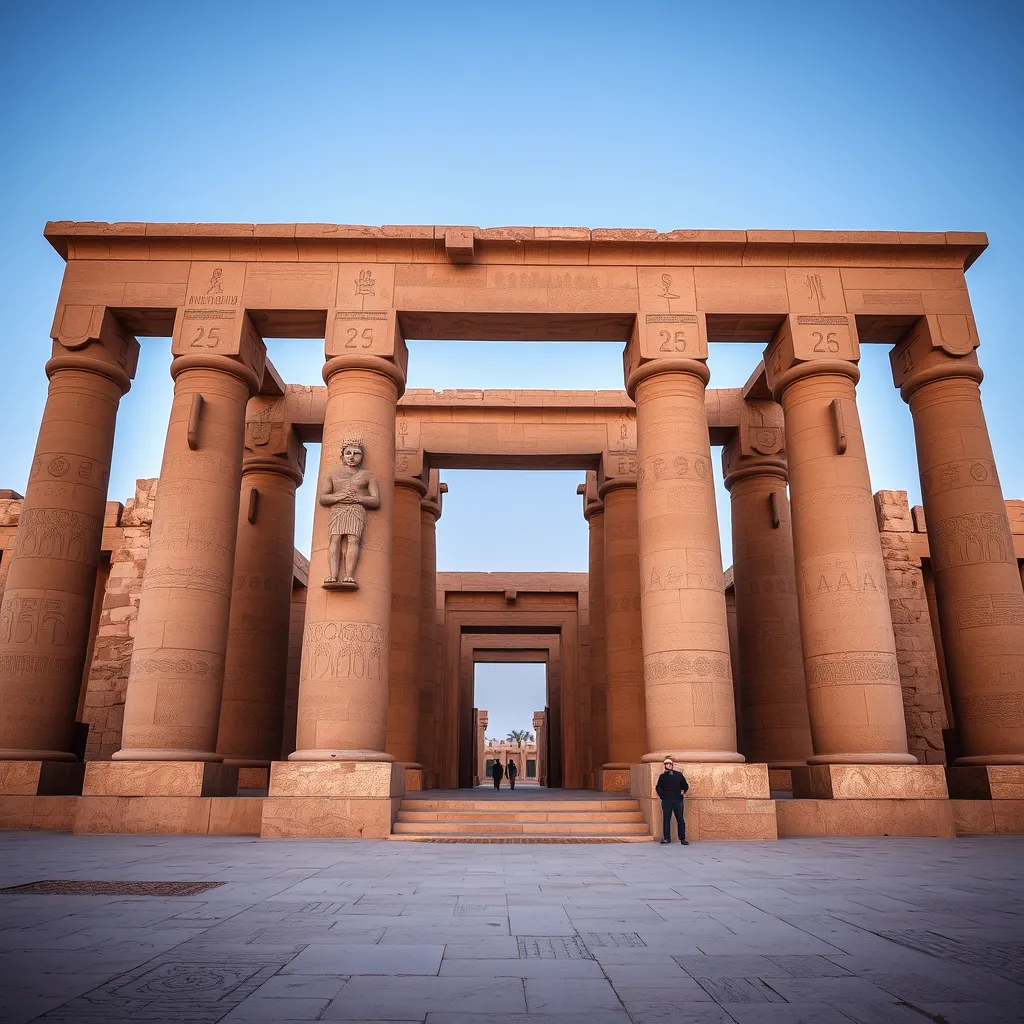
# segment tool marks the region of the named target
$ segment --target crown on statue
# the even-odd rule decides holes
[[[342,451],[346,448],[353,448],[358,449],[360,453],[365,454],[365,447],[363,441],[357,438],[347,438],[342,441],[341,447]]]

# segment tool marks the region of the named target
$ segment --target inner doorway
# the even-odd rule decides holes
[[[492,786],[494,764],[501,764],[504,778],[498,778],[501,788],[510,788],[507,769],[510,763],[516,766],[515,783],[521,788],[546,784],[543,757],[537,743],[545,741],[543,725],[548,698],[548,651],[525,648],[511,650],[493,650],[476,649],[473,667],[474,679],[473,686],[476,746],[474,761],[474,782],[479,786]]]

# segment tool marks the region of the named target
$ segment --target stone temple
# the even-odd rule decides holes
[[[53,322],[48,394],[26,492],[0,495],[0,820],[5,828],[414,839],[444,836],[651,839],[662,827],[651,787],[670,752],[689,777],[689,837],[699,839],[874,835],[936,836],[1024,831],[1024,502],[1004,500],[981,403],[977,334],[964,274],[988,244],[984,233],[591,230],[582,228],[96,223],[54,222],[44,232],[67,264]],[[450,467],[586,470],[581,510],[589,525],[589,573],[450,573],[436,570],[435,532]],[[604,341],[623,348],[623,391],[406,391],[407,339]],[[473,706],[473,665],[480,660],[535,661],[547,665],[547,705],[533,720],[544,783],[514,808],[475,800],[480,728]],[[172,337],[174,396],[159,480],[144,480],[124,506],[107,498],[116,414],[145,337]],[[857,404],[860,345],[887,345],[894,379],[913,419],[924,506],[910,509],[905,492],[872,493]],[[266,359],[264,338],[324,339],[323,387],[289,386]],[[709,389],[708,343],[758,342],[764,351],[743,389]],[[305,472],[305,442],[323,442],[310,562],[294,552],[295,491]],[[719,447],[731,504],[733,552],[721,552],[711,460]]]

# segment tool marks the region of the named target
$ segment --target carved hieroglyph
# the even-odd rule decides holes
[[[353,589],[357,587],[355,576],[368,511],[380,508],[379,484],[375,475],[362,467],[364,448],[361,442],[347,439],[341,446],[341,460],[325,476],[319,496],[319,504],[332,510],[329,522],[328,576],[324,579],[324,586],[330,588]]]

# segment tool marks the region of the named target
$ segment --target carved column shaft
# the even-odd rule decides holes
[[[740,696],[748,760],[781,769],[804,765],[813,752],[808,711],[793,554],[792,522],[786,489],[787,471],[784,455],[743,455],[739,439],[735,437],[723,450],[724,479],[731,498],[734,588],[736,608],[739,672],[736,683]]]
[[[315,513],[297,714],[297,747],[288,760],[392,761],[392,756],[385,752],[387,720],[392,582],[391,550],[394,518],[395,430],[396,405],[402,377],[393,364],[369,355],[358,361],[335,356],[324,365],[327,397],[318,492],[322,494],[327,475],[337,463],[343,440],[356,438],[365,446],[364,466],[377,477],[381,506],[367,515],[358,566],[358,590],[328,590],[321,585],[327,577],[330,509],[318,504]]]
[[[598,768],[608,761],[608,728],[605,635],[605,572],[604,564],[605,550],[605,517],[604,504],[596,496],[596,474],[588,473],[585,495],[584,515],[589,525],[589,634],[591,705],[591,761],[593,768]]]
[[[294,566],[295,492],[302,479],[305,451],[292,436],[284,438],[285,454],[274,454],[264,446],[249,447],[243,460],[241,493],[217,749],[227,763],[250,767],[266,767],[280,756],[289,648],[289,633]]]
[[[428,490],[420,505],[420,629],[418,659],[419,675],[417,760],[432,772],[440,773],[439,755],[435,743],[436,716],[440,714],[440,701],[438,693],[439,673],[435,632],[436,602],[436,525],[441,513],[442,494],[447,491],[447,485],[440,482],[438,470],[431,470],[428,479]]]
[[[644,678],[649,750],[643,760],[657,763],[669,754],[681,761],[742,762],[736,748],[735,713],[720,545],[705,402],[708,371],[702,361],[681,359],[646,365],[628,381],[637,403],[637,452],[639,539],[643,624]]]
[[[171,367],[175,387],[156,500],[127,688],[121,749],[112,756],[116,760],[222,761],[222,756],[216,752],[238,522],[246,403],[259,387],[260,374],[241,361],[213,354],[177,357]]]
[[[138,353],[138,343],[122,331],[110,313],[96,310],[83,338],[66,335],[64,322],[55,325],[69,346],[56,342],[47,369],[50,383],[13,551],[5,558],[7,578],[0,611],[0,759],[73,760],[72,736],[89,636],[90,617],[101,541],[116,415],[120,398],[129,388]]]
[[[627,769],[642,759],[647,743],[644,700],[643,658],[641,634],[640,580],[635,479],[605,480],[599,492],[604,504],[605,655],[606,669],[607,760],[602,767],[610,769]]]
[[[769,385],[783,406],[790,482],[798,604],[814,753],[811,764],[914,764],[917,760],[908,751],[900,682],[879,537],[855,391],[859,373],[854,361],[860,354],[850,316],[790,317],[764,356]]]
[[[420,618],[421,588],[421,499],[426,495],[426,486],[421,477],[402,476],[396,479],[394,505],[394,536],[392,548],[392,579],[389,678],[389,700],[386,748],[397,762],[404,763],[406,768],[417,769],[422,767],[418,759]]]
[[[981,401],[982,373],[973,350],[978,341],[971,319],[965,316],[926,317],[892,353],[894,378],[912,412],[941,636],[961,754],[957,764],[1024,764],[1024,593]]]

